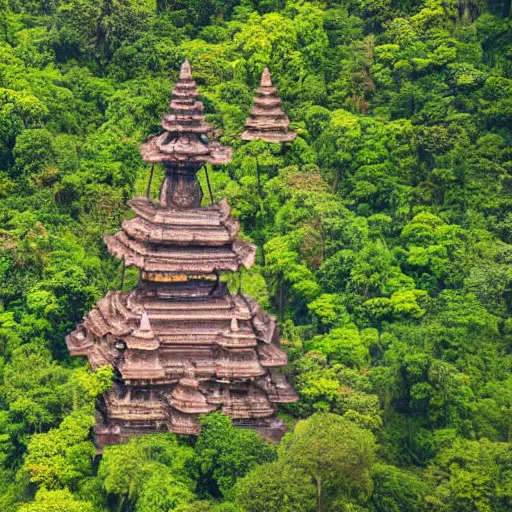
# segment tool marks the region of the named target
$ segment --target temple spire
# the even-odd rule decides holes
[[[147,312],[143,312],[143,313],[140,319],[139,327],[132,332],[132,337],[141,339],[154,340],[155,336],[150,323],[149,317]]]
[[[205,121],[203,112],[204,108],[203,104],[198,98],[198,94],[196,83],[193,79],[190,63],[186,60],[181,67],[179,80],[173,90],[170,105],[170,112],[163,116],[161,125],[165,132],[160,135],[151,138],[141,146],[141,152],[144,160],[151,163],[163,163],[166,169],[166,175],[160,190],[160,206],[164,208],[183,209],[197,208],[201,205],[202,192],[196,179],[195,175],[204,164],[225,164],[231,160],[232,151],[230,147],[221,146],[218,142],[209,140],[213,133],[213,127]]]
[[[187,59],[181,67],[178,83],[173,90],[169,113],[163,116],[161,125],[165,131],[159,136],[154,136],[141,146],[141,152],[144,160],[151,163],[157,163],[162,162],[168,165],[178,165],[183,164],[201,166],[207,163],[214,164],[223,164],[231,161],[232,148],[222,146],[218,143],[209,140],[214,128],[204,120],[204,104],[198,99],[198,93],[196,83],[193,79],[190,65]]]
[[[180,80],[192,80],[192,76],[190,64],[187,58],[182,64],[181,67],[179,76]]]
[[[270,72],[267,66],[265,68],[262,73],[260,81],[260,86],[263,87],[272,87],[272,82]]]
[[[141,317],[141,319],[139,329],[141,331],[152,331],[149,318],[146,312],[144,312]]]
[[[129,202],[136,214],[134,218],[124,221],[122,231],[105,238],[110,253],[123,260],[126,266],[135,266],[141,270],[142,279],[152,281],[171,280],[178,276],[213,274],[220,271],[238,271],[241,265],[247,268],[253,266],[256,249],[254,245],[238,238],[239,224],[229,216],[229,207],[225,201],[211,207],[207,212],[201,211],[202,190],[195,175],[205,163],[218,163],[231,160],[231,149],[209,141],[208,134],[214,129],[204,120],[202,103],[198,99],[198,93],[188,60],[181,65],[179,80],[174,87],[170,104],[171,113],[165,114],[162,119],[162,126],[166,131],[160,136],[154,137],[140,148],[145,160],[164,163],[165,176],[160,188],[159,203],[155,204],[147,197],[136,198]]]
[[[242,140],[256,140],[260,139],[271,143],[292,142],[296,136],[296,132],[289,129],[290,122],[288,118],[281,108],[282,101],[278,95],[278,89],[273,86],[270,72],[266,66],[262,73],[260,81],[260,86],[256,91],[256,95],[250,115],[246,121],[245,128],[241,136]]]

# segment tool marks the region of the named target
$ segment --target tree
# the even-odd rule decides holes
[[[331,413],[316,413],[306,420],[302,420],[297,424],[293,433],[285,441],[281,451],[282,460],[288,465],[304,470],[316,487],[316,508],[317,512],[325,510],[325,504],[337,494],[346,493],[349,497],[369,491],[371,482],[370,471],[374,461],[376,447],[374,437],[371,432],[360,428],[346,419]]]
[[[23,173],[28,176],[44,170],[49,166],[54,163],[55,153],[53,146],[53,136],[47,129],[26,129],[16,139],[16,143],[13,149],[13,152],[16,159],[16,166],[20,173]]]
[[[374,486],[370,503],[370,510],[377,512],[419,512],[425,510],[425,497],[428,491],[428,484],[417,474],[392,466],[384,464],[376,464],[372,472],[373,484]]]
[[[246,429],[238,429],[232,426],[231,419],[219,413],[213,413],[201,418],[202,432],[195,446],[200,477],[201,485],[214,496],[225,495],[235,483],[238,478],[242,477],[257,465],[274,460],[276,456],[275,448],[262,440],[256,432]]]
[[[53,426],[57,426],[72,406],[72,394],[69,387],[70,372],[52,360],[50,352],[36,343],[22,345],[14,350],[10,362],[3,371],[2,397],[9,413],[9,433],[15,438],[22,438],[27,434],[43,431]]]
[[[56,490],[52,491],[42,490],[37,493],[34,502],[22,505],[19,507],[18,512],[94,512],[93,504],[83,501],[79,501],[75,499],[69,490],[65,489],[63,490]]]
[[[59,49],[63,58],[71,58],[77,55],[84,55],[90,58],[103,54],[107,59],[111,57],[123,40],[134,40],[149,27],[149,21],[156,9],[156,2],[152,0],[141,2],[118,2],[114,0],[106,0],[96,3],[85,0],[66,0],[58,5],[57,18],[61,27],[59,37],[61,48]]]
[[[92,464],[97,450],[89,440],[89,432],[94,423],[94,417],[85,410],[77,410],[66,417],[58,428],[43,434],[35,434],[28,445],[28,453],[24,462],[24,468],[30,475],[31,481],[39,484],[45,489],[56,489],[75,486],[80,479],[92,475]]]
[[[247,512],[258,512],[264,510],[270,512],[309,512],[315,509],[315,488],[307,474],[301,469],[287,466],[281,462],[274,462],[259,466],[238,480],[230,493],[236,505]]]
[[[44,433],[34,435],[29,441],[22,471],[28,473],[31,482],[39,484],[42,488],[49,489],[77,488],[80,480],[93,474],[93,462],[96,454],[96,450],[89,438],[90,430],[94,423],[94,410],[95,398],[106,391],[110,387],[113,376],[111,367],[105,367],[92,374],[82,369],[76,371],[71,380],[74,393],[73,399],[75,408],[71,413],[64,418],[59,427]]]
[[[193,450],[189,447],[181,445],[173,434],[154,434],[156,435],[137,437],[122,445],[106,447],[99,467],[98,474],[102,481],[104,490],[107,494],[115,498],[119,508],[134,508],[136,512],[166,512],[177,505],[193,501],[194,497],[190,469],[194,456]]]
[[[488,511],[502,512],[509,509],[512,504],[512,495],[510,491],[510,472],[512,460],[509,444],[500,443],[492,443],[485,439],[474,441],[456,439],[453,444],[440,450],[438,454],[429,466],[427,473],[428,480],[435,486],[426,499],[433,510],[444,510],[452,512],[473,511],[483,512]]]
[[[189,486],[175,478],[172,474],[156,472],[146,480],[138,498],[135,508],[135,512],[167,512],[176,508],[180,505],[186,504],[194,500],[195,496]]]

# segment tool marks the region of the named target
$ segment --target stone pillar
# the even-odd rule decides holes
[[[183,209],[196,208],[200,207],[203,194],[196,175],[201,165],[195,166],[179,167],[174,164],[166,163],[166,175],[161,186],[159,198],[160,204],[165,209],[170,208]]]

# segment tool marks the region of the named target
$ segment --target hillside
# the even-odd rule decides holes
[[[512,65],[512,5],[510,0],[328,0],[324,2],[293,0],[0,0],[0,510],[11,512],[419,512],[504,512],[512,508]],[[216,413],[203,418],[203,433],[198,439],[161,435],[140,438],[96,456],[90,437],[95,398],[110,386],[113,374],[107,367],[92,374],[83,360],[69,358],[64,338],[102,295],[121,286],[121,264],[106,253],[103,236],[115,232],[128,213],[127,199],[145,192],[150,171],[139,155],[139,144],[157,132],[181,63],[189,58],[208,116],[223,144],[234,146],[233,162],[210,169],[215,200],[227,197],[246,237],[258,245],[257,265],[242,275],[242,289],[278,317],[289,362],[285,372],[300,395],[300,402],[280,408],[290,431],[277,447],[261,441],[253,431],[234,429],[228,419]],[[298,138],[289,146],[239,139],[261,72],[268,66]],[[123,289],[135,287],[138,273],[128,269]],[[240,284],[237,276],[225,276],[234,291]]]

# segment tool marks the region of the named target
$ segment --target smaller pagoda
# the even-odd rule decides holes
[[[289,130],[290,122],[281,107],[282,102],[278,94],[277,88],[273,86],[271,76],[268,68],[265,68],[261,76],[260,86],[256,91],[256,95],[250,115],[247,119],[243,132],[241,136],[242,140],[250,141],[260,139],[272,143],[292,142],[296,137],[296,131]]]

